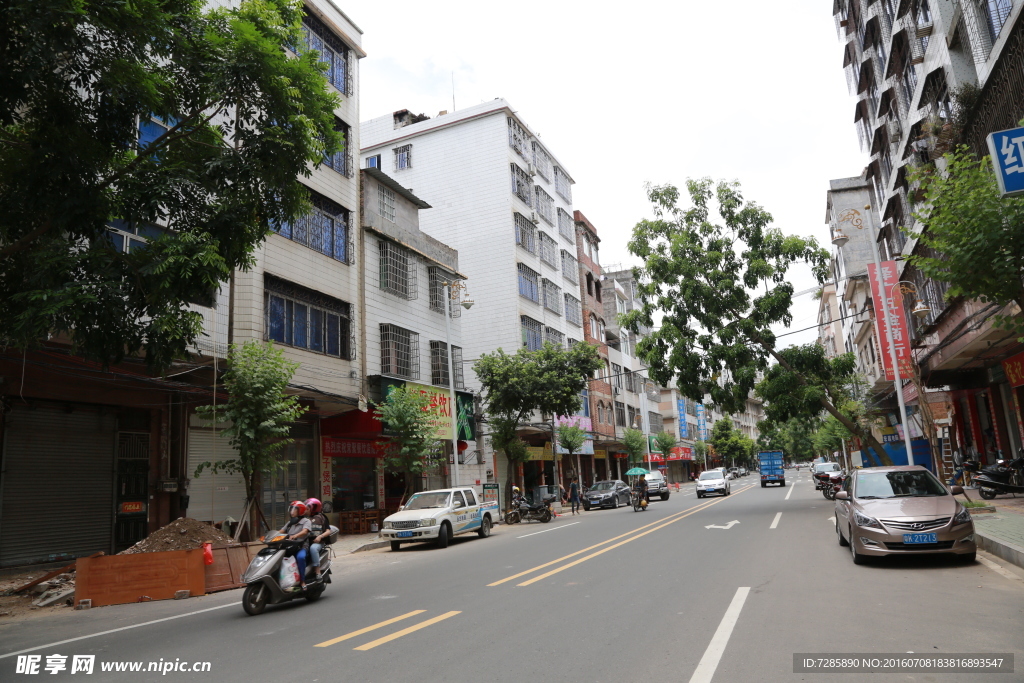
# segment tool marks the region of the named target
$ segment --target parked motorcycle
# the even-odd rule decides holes
[[[828,481],[823,482],[821,490],[824,496],[827,500],[835,500],[836,493],[842,489],[845,478],[845,474],[841,472],[831,472],[823,474],[827,474]]]
[[[995,465],[984,468],[974,476],[973,481],[978,487],[980,496],[984,499],[989,500],[994,499],[998,493],[1024,493],[1024,457],[1020,457],[1011,461],[999,460]]]
[[[556,498],[552,496],[544,499],[540,504],[532,504],[523,499],[514,504],[506,513],[504,518],[505,524],[514,524],[523,521],[535,520],[544,523],[550,522],[553,516],[550,505]]]
[[[331,534],[320,549],[320,578],[316,579],[312,564],[307,562],[304,590],[293,591],[282,587],[282,568],[286,557],[293,556],[295,551],[304,544],[304,541],[289,540],[285,535],[269,536],[263,539],[267,547],[262,549],[251,561],[240,580],[247,585],[242,597],[243,608],[247,614],[254,616],[263,613],[267,604],[278,604],[302,597],[309,602],[313,602],[320,598],[326,588],[326,584],[331,583],[331,563],[329,546],[337,539],[338,531],[337,527],[331,526]]]

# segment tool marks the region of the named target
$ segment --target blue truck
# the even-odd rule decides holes
[[[782,451],[767,451],[758,453],[759,466],[761,482],[761,487],[764,488],[769,483],[776,483],[784,487],[785,485],[785,473],[783,468],[784,458]]]

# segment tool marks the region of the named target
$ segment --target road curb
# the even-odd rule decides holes
[[[390,545],[390,541],[384,540],[362,544],[353,550],[348,554],[353,554],[359,552],[367,551],[375,549],[389,547]]]
[[[1019,567],[1024,568],[1024,549],[1014,544],[988,536],[976,529],[975,534],[977,544],[980,548],[1009,562]]]

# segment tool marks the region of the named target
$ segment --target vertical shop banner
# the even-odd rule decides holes
[[[679,428],[679,438],[684,439],[689,439],[688,430],[688,425],[686,419],[686,398],[677,398],[677,409]]]
[[[707,426],[704,407],[702,403],[697,403],[695,407],[697,419],[697,423],[700,440],[705,441],[707,440]]]
[[[885,376],[888,381],[895,381],[895,376],[886,328],[890,329],[899,367],[899,375],[902,380],[912,378],[910,342],[903,305],[902,296],[894,293],[899,291],[896,261],[884,261],[881,265],[881,278],[875,264],[867,264],[875,315],[876,325]],[[889,309],[889,321],[884,321],[883,295],[885,296]]]
[[[322,501],[331,501],[333,498],[332,484],[333,468],[333,458],[322,449],[321,456],[320,492],[319,496]]]
[[[1024,352],[1011,357],[1003,362],[1003,369],[1010,387],[1016,388],[1024,385]]]

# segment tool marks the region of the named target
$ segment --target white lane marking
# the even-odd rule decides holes
[[[784,500],[788,500],[792,494],[795,489],[795,487],[790,487],[790,489],[786,496],[785,496]]]
[[[739,587],[724,616],[696,669],[690,679],[688,683],[710,683],[713,677],[749,592],[750,587]]]
[[[77,641],[150,625],[199,614],[233,606],[238,606],[237,601],[233,601],[227,604],[186,613],[141,623],[141,624],[126,626],[68,639],[0,655],[0,659],[9,657],[46,648],[50,648]]]
[[[976,559],[982,564],[1003,577],[1012,580],[1020,582],[1024,581],[1024,579],[1006,569],[997,563],[979,555]]]
[[[740,523],[738,520],[733,520],[723,526],[715,525],[708,525],[704,527],[707,529],[713,529],[711,528],[720,529],[729,529],[733,526]]]
[[[782,513],[783,512],[778,512],[770,526],[770,529],[774,529],[778,527],[777,526],[780,520]]]
[[[551,531],[556,530],[577,524],[581,522],[573,522],[556,527],[551,529],[547,529],[543,531],[534,532],[532,533],[517,537],[518,538],[523,538]]]

